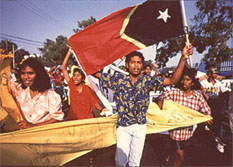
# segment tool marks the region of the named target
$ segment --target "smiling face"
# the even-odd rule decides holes
[[[184,75],[181,81],[182,87],[184,91],[192,90],[191,89],[193,85],[193,81],[192,78],[187,75]]]
[[[21,74],[21,78],[23,82],[26,87],[31,87],[34,83],[34,81],[36,77],[36,73],[34,69],[28,66],[26,66],[23,70],[22,68]]]
[[[133,56],[132,58],[131,56],[129,63],[126,64],[128,65],[126,65],[131,76],[132,75],[135,77],[140,75],[141,73],[142,67],[143,69],[143,64],[142,59],[138,56]]]
[[[72,78],[76,86],[77,86],[83,81],[83,77],[79,71],[78,71],[74,72],[74,73]]]

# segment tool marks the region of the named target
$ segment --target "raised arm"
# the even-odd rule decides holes
[[[52,118],[50,120],[35,124],[33,124],[25,120],[19,122],[18,124],[20,128],[20,129],[24,129],[33,127],[38,126],[45,125],[58,122],[60,121]]]
[[[182,74],[182,72],[184,68],[186,61],[188,57],[188,56],[193,54],[193,48],[191,44],[188,46],[187,47],[187,43],[186,45],[183,49],[181,58],[180,59],[179,63],[174,73],[172,78],[166,78],[164,81],[164,85],[172,85],[177,83],[180,78]]]
[[[68,61],[72,53],[72,49],[70,47],[66,55],[62,64],[61,69],[63,73],[64,77],[67,82],[69,82],[70,78],[70,77],[67,70],[66,71]]]
[[[50,69],[48,72],[48,73],[52,74],[53,72],[56,68],[56,66],[54,66],[51,68]]]

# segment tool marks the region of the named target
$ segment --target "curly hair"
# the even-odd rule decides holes
[[[19,66],[19,75],[20,77],[23,69],[24,70],[27,67],[29,67],[33,69],[35,71],[36,75],[34,82],[34,83],[31,88],[32,90],[36,91],[43,92],[50,89],[51,87],[50,79],[48,74],[43,65],[37,59],[33,58],[29,58],[25,60]],[[21,78],[21,76],[19,79],[19,80],[22,85],[22,88],[25,89],[26,89],[26,87],[23,82]]]
[[[191,88],[193,90],[199,90],[201,89],[201,85],[199,81],[195,78],[197,72],[196,69],[192,68],[189,68],[185,66],[183,70],[182,75],[179,80],[176,86],[177,87],[182,89],[182,85],[181,81],[185,75],[189,76],[192,80],[193,84]]]

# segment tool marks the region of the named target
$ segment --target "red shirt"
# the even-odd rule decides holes
[[[181,89],[172,89],[172,90],[165,92],[164,97],[167,100],[172,100],[177,103],[184,106],[200,112],[207,115],[211,115],[211,111],[207,103],[202,95],[197,91],[193,91],[193,95],[189,96],[186,96]],[[177,141],[187,140],[193,135],[193,131],[189,129],[191,128],[189,127],[185,127],[183,128],[179,128],[171,131],[170,135],[173,140],[179,140]]]
[[[84,84],[83,87],[82,92],[79,93],[76,89],[76,86],[73,80],[71,78],[70,81],[69,80],[68,85],[70,89],[70,110],[68,114],[68,120],[77,120],[82,119],[93,118],[93,111],[92,113],[93,107],[97,104],[95,103],[99,103],[99,100],[97,96],[93,90],[88,86]]]

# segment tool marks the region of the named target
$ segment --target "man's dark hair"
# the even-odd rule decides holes
[[[152,69],[151,65],[147,64],[144,66],[144,70],[147,68],[145,67],[150,67],[150,69]]]
[[[208,68],[207,71],[207,75],[214,74],[214,73],[218,73],[217,68],[214,66],[212,66]]]
[[[137,51],[133,51],[135,52],[132,52],[127,55],[126,56],[125,62],[126,64],[129,63],[131,58],[135,56],[139,56],[142,60],[142,63],[144,63],[144,57],[142,53]]]
[[[201,89],[201,85],[199,81],[195,78],[197,71],[196,69],[188,67],[185,66],[183,70],[182,75],[180,79],[177,84],[178,89],[179,88],[183,88],[182,87],[181,81],[186,74],[188,76],[192,79],[193,85],[191,88],[193,90],[197,90]]]
[[[22,88],[25,89],[26,89],[26,87],[23,82],[21,78],[21,76],[22,70],[23,70],[27,67],[29,67],[33,69],[35,71],[36,75],[35,80],[34,78],[34,83],[31,87],[32,90],[36,91],[43,92],[51,88],[51,85],[49,76],[43,65],[37,59],[33,58],[29,58],[25,60],[19,66],[19,76],[20,76],[19,80],[22,85]]]

